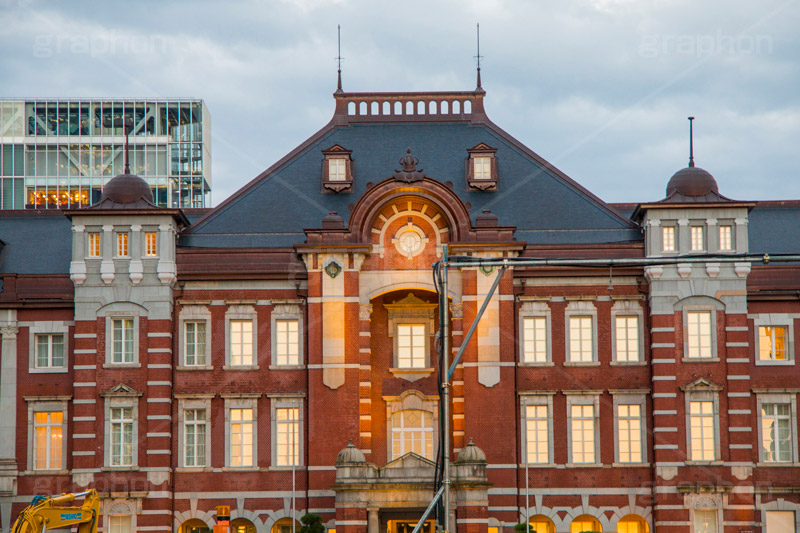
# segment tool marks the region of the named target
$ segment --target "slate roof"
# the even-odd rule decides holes
[[[392,176],[407,148],[411,148],[426,176],[444,183],[450,181],[458,195],[469,204],[472,220],[486,208],[498,216],[500,225],[517,227],[515,235],[518,240],[536,244],[585,244],[642,241],[641,233],[634,224],[575,183],[545,166],[500,129],[481,124],[432,122],[426,123],[352,124],[324,129],[295,155],[255,179],[236,195],[224,203],[182,235],[180,245],[194,247],[288,247],[305,241],[303,229],[320,227],[322,218],[330,212],[337,211],[348,223],[349,209],[367,189],[367,182],[376,183]],[[498,190],[493,192],[466,191],[465,162],[467,150],[482,142],[497,148],[496,156],[499,178]],[[338,194],[322,192],[321,179],[323,156],[321,152],[336,143],[352,151],[355,182],[352,192]]]
[[[32,211],[28,212],[12,212],[0,213],[0,239],[5,245],[0,252],[0,273],[51,274],[68,273],[71,259],[72,239],[71,222],[59,211],[41,212]]]
[[[800,254],[800,201],[772,201],[770,202],[757,202],[755,207],[750,210],[748,217],[748,236],[750,253],[761,254],[765,253],[774,254]]]

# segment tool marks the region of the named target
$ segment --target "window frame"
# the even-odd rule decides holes
[[[102,254],[103,250],[102,241],[103,231],[86,231],[86,250],[85,259],[89,259],[93,260],[102,258]],[[95,237],[97,241],[97,245],[96,247],[97,251],[96,255],[92,253],[94,250],[92,243],[92,241]]]
[[[609,390],[613,398],[614,434],[614,466],[626,467],[629,466],[641,466],[649,464],[647,436],[648,436],[647,415],[647,395],[650,390]],[[625,405],[637,405],[640,410],[639,418],[640,428],[640,443],[641,461],[637,462],[627,461],[622,461],[620,455],[620,426],[619,407]]]
[[[104,368],[140,368],[139,347],[139,317],[138,313],[130,312],[113,312],[106,315],[105,341],[106,347],[106,355]],[[114,320],[132,320],[133,350],[133,359],[129,362],[114,362]]]
[[[557,393],[554,391],[532,391],[530,392],[520,392],[521,447],[522,455],[525,459],[521,466],[526,466],[532,468],[552,467],[555,463],[554,458],[553,408],[553,396]],[[548,461],[543,463],[534,463],[528,462],[529,455],[528,452],[529,443],[528,434],[528,422],[530,419],[527,415],[527,406],[537,407],[546,406],[547,423],[547,445]]]
[[[176,370],[209,370],[213,369],[212,355],[211,350],[211,313],[207,306],[201,305],[184,305],[180,311],[178,316],[179,328],[179,364]],[[189,322],[199,323],[204,322],[206,331],[206,341],[205,345],[206,361],[205,365],[191,365],[187,363],[186,324]]]
[[[304,410],[305,397],[301,395],[269,394],[266,396],[270,399],[271,452],[270,450],[271,457],[270,470],[288,470],[304,466],[304,454],[305,450],[304,441]],[[278,435],[279,429],[278,410],[297,408],[298,412],[298,419],[294,421],[297,425],[297,446],[296,451],[298,463],[294,465],[289,464],[285,465],[278,464],[279,459],[278,448]]]
[[[732,253],[736,251],[736,235],[735,230],[736,228],[735,221],[729,220],[725,220],[721,221],[718,221],[717,232],[717,248],[720,253]],[[730,232],[730,247],[726,249],[722,247],[722,242],[723,228],[729,228]]]
[[[567,467],[577,467],[598,466],[602,464],[600,453],[600,443],[599,406],[599,398],[603,391],[581,391],[577,393],[573,393],[570,391],[563,391],[566,396],[567,402],[567,434],[568,448]],[[592,406],[593,410],[593,438],[594,462],[574,462],[573,447],[573,423],[572,406]]]
[[[565,366],[599,366],[598,354],[597,323],[597,309],[592,301],[575,300],[577,301],[570,301],[565,310]],[[571,359],[572,355],[571,350],[571,333],[572,329],[571,318],[589,317],[591,326],[591,336],[592,352],[588,361],[575,361]]]
[[[258,393],[251,394],[222,395],[224,400],[225,418],[225,469],[236,471],[247,470],[258,470],[259,466],[258,447],[258,399],[262,396]],[[231,409],[251,409],[253,414],[251,423],[252,425],[252,463],[248,465],[232,465],[232,428]]]
[[[115,237],[115,258],[120,259],[129,259],[131,256],[130,244],[131,246],[130,231],[116,230],[114,231]],[[124,254],[120,253],[124,251]]]
[[[687,464],[714,464],[721,461],[720,417],[719,396],[720,387],[700,378],[694,382],[681,388],[684,392],[684,419],[686,438],[686,450]],[[708,402],[712,404],[713,429],[714,444],[713,442],[714,456],[712,459],[698,459],[694,458],[692,453],[691,406],[692,402]]]
[[[679,238],[678,225],[676,221],[661,221],[660,243],[660,249],[661,253],[676,254],[679,252]],[[666,246],[667,242],[665,238],[667,229],[672,229],[672,246],[669,250]]]
[[[158,233],[160,232],[151,230],[149,231],[144,231],[144,240],[144,253],[143,255],[145,258],[156,259],[159,257],[158,248],[158,240],[159,242]],[[152,236],[154,242],[152,243],[154,249],[153,253],[150,253],[150,237]]]
[[[396,412],[408,410],[420,410],[429,412],[431,416],[433,431],[432,435],[433,443],[432,449],[434,458],[438,452],[439,430],[439,408],[438,410],[439,401],[438,396],[427,396],[416,390],[407,390],[399,396],[384,396],[383,398],[386,403],[386,445],[387,463],[399,458],[393,456],[393,442],[392,438],[393,432],[393,416]]]
[[[34,474],[54,475],[68,472],[67,465],[68,431],[69,427],[68,412],[69,403],[72,399],[72,395],[57,395],[53,396],[24,397],[27,407],[28,424],[27,465],[26,474]],[[35,464],[36,454],[35,414],[42,412],[60,412],[62,416],[61,430],[62,428],[61,463],[60,468],[54,469],[37,469]]]
[[[195,394],[191,395],[175,395],[178,400],[178,425],[179,469],[191,471],[211,471],[211,443],[212,439],[211,428],[211,399],[216,395],[212,394]],[[205,423],[206,439],[205,454],[204,458],[205,464],[201,466],[196,465],[192,466],[187,466],[186,461],[186,441],[185,412],[191,410],[201,410],[205,410]]]
[[[800,464],[800,460],[798,457],[798,450],[797,395],[793,393],[782,392],[766,389],[756,389],[757,405],[757,430],[758,466],[788,466]],[[789,420],[790,442],[789,449],[791,458],[787,461],[768,461],[765,456],[763,444],[764,443],[763,426],[763,417],[762,410],[765,405],[788,405],[789,409],[788,420]]]
[[[28,372],[32,374],[35,373],[68,373],[70,366],[70,354],[72,346],[72,340],[69,334],[69,327],[75,323],[66,321],[37,321],[28,326],[29,334],[29,363]],[[59,366],[39,367],[37,353],[38,346],[37,339],[37,335],[59,335],[63,335],[64,341],[64,362],[63,366]]]
[[[706,226],[705,222],[694,222],[694,221],[689,224],[689,252],[704,252],[708,250],[708,242]],[[696,234],[699,234],[700,244],[700,248],[695,247]]]
[[[101,394],[104,398],[104,468],[118,470],[138,470],[139,437],[138,406],[141,394],[125,386],[118,385],[110,391]],[[113,464],[112,435],[112,428],[113,422],[111,417],[112,409],[130,408],[132,420],[132,439],[131,464],[117,465]]]
[[[704,305],[687,305],[682,308],[683,334],[683,356],[682,361],[687,362],[719,362],[718,354],[717,319],[717,307]],[[710,319],[709,324],[710,332],[710,357],[705,357],[689,356],[689,314],[695,313],[709,313]]]
[[[259,353],[258,346],[258,326],[257,313],[255,309],[252,305],[231,305],[226,312],[225,317],[225,364],[223,368],[226,370],[259,370],[258,357]],[[236,365],[232,364],[232,332],[231,323],[234,321],[251,321],[252,325],[251,352],[251,360],[250,364],[246,364]]]
[[[754,361],[756,366],[791,366],[795,365],[795,353],[794,332],[795,320],[800,318],[800,314],[780,313],[772,313],[770,314],[751,314],[747,317],[753,320],[753,331]],[[778,359],[760,359],[761,342],[760,327],[782,327],[786,329],[786,359],[782,360]]]
[[[552,321],[551,310],[548,304],[543,301],[528,301],[523,303],[519,311],[519,329],[520,333],[518,346],[519,354],[519,364],[522,366],[552,366]],[[525,322],[529,319],[543,319],[545,322],[545,361],[533,361],[525,359],[526,353],[525,346],[528,339],[525,336]]]
[[[396,376],[411,381],[418,379],[433,372],[431,354],[431,338],[435,327],[434,314],[438,305],[429,303],[416,298],[412,292],[404,298],[394,303],[385,303],[388,317],[388,333],[392,340],[392,366],[389,370]],[[425,358],[424,366],[420,368],[403,367],[399,366],[398,325],[423,324],[425,328],[424,336],[425,340],[424,354]]]
[[[620,300],[615,302],[611,309],[612,343],[612,358],[611,365],[645,365],[644,312],[644,310],[639,300]],[[637,332],[638,338],[637,347],[638,351],[636,360],[622,360],[618,359],[617,346],[617,318],[635,316],[637,319]]]
[[[271,347],[270,351],[271,357],[269,369],[295,369],[304,368],[305,363],[304,352],[304,332],[303,313],[302,308],[298,305],[276,305],[272,311],[270,316],[271,326]],[[297,362],[294,364],[279,364],[278,359],[278,348],[277,335],[279,322],[293,320],[297,322],[298,334],[298,347]]]

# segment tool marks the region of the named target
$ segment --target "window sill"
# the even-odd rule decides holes
[[[754,361],[756,366],[794,366],[795,363],[794,360],[762,360],[758,359]]]
[[[684,462],[686,466],[723,466],[724,462],[719,460],[705,461],[700,461],[688,460]]]
[[[241,371],[246,371],[259,370],[261,366],[257,365],[224,365],[222,370]]]
[[[266,469],[268,471],[290,471],[304,468],[303,465],[296,465],[294,466],[271,466]]]
[[[415,369],[393,368],[388,369],[394,376],[412,382],[427,377],[434,372],[434,368]]]
[[[128,471],[131,472],[140,470],[139,466],[106,466],[100,469],[103,472],[124,472]]]
[[[563,362],[565,367],[598,367],[601,363],[598,361],[575,362],[572,361]]]
[[[553,468],[557,468],[558,465],[551,463],[528,463],[527,466],[528,469],[532,469]],[[526,464],[521,462],[517,468],[526,468]]]
[[[222,472],[257,472],[261,470],[258,466],[244,466],[238,467],[230,466],[226,466],[222,468]]]
[[[303,370],[306,368],[305,365],[300,364],[296,365],[278,365],[272,364],[268,366],[268,370]]]
[[[785,462],[760,462],[756,463],[755,467],[775,468],[779,468],[796,467],[800,466],[800,463],[787,461]]]
[[[141,363],[104,363],[101,368],[108,369],[124,369],[141,368]]]
[[[622,367],[631,366],[645,366],[647,365],[646,361],[611,361],[609,366],[618,366]]]
[[[651,467],[651,464],[646,462],[644,463],[626,463],[614,462],[611,466],[615,468],[647,468]]]
[[[567,463],[564,467],[571,468],[602,468],[604,465],[601,463],[590,463],[586,464],[582,463],[578,464],[572,463]]]
[[[697,358],[683,357],[680,362],[691,363],[716,363],[721,361],[721,359],[717,357],[711,358]]]
[[[178,371],[204,371],[213,370],[214,367],[211,365],[192,365],[188,366],[179,366],[175,368]]]
[[[67,373],[68,369],[65,367],[55,367],[51,368],[29,368],[29,373],[32,374],[57,373]]]
[[[214,469],[210,467],[177,467],[176,470],[177,473],[193,473],[212,472]]]
[[[19,475],[31,476],[42,475],[52,476],[55,475],[68,475],[71,471],[63,469],[57,470],[47,470],[41,469],[43,470],[28,470],[23,472],[19,472]]]
[[[519,367],[553,367],[554,363],[552,361],[548,361],[546,362],[521,362],[519,363]]]

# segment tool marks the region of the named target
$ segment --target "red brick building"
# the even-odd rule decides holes
[[[449,416],[452,469],[450,518],[458,532],[498,533],[528,519],[538,532],[795,532],[800,506],[796,346],[800,315],[800,270],[789,255],[800,252],[800,201],[748,202],[725,198],[712,175],[692,164],[669,179],[665,199],[637,205],[606,204],[491,122],[484,112],[481,87],[470,93],[335,93],[336,110],[330,123],[215,209],[194,212],[156,207],[146,183],[126,174],[109,182],[99,205],[65,212],[0,212],[0,321],[3,348],[0,375],[0,523],[4,532],[33,495],[96,488],[103,494],[103,532],[172,531],[199,533],[213,525],[215,505],[230,505],[236,531],[285,533],[307,512],[319,514],[329,529],[355,533],[410,532],[439,485],[441,416]],[[440,404],[440,309],[431,267],[446,249],[451,256],[508,259],[511,264],[492,293],[495,265],[449,269],[449,345],[456,354],[487,294],[490,302],[454,373],[447,411]]]

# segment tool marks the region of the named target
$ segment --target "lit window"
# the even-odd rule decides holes
[[[672,252],[676,251],[675,228],[674,226],[664,226],[662,229],[662,251],[667,252]]]
[[[691,226],[691,234],[690,247],[691,251],[701,251],[705,249],[704,240],[704,228],[701,226]]]
[[[433,461],[433,427],[431,414],[426,411],[410,409],[396,412],[392,415],[392,455],[394,459],[412,451]]]
[[[597,519],[589,515],[581,515],[573,520],[570,525],[570,533],[598,532],[602,531],[602,527]]]
[[[275,409],[277,446],[276,453],[276,466],[296,466],[300,464],[299,460],[300,454],[300,425],[299,408],[295,407],[280,407]]]
[[[246,408],[242,409],[229,409],[230,423],[230,466],[238,467],[254,465],[253,456],[254,449],[253,444],[253,427],[254,423],[253,418],[253,409]]]
[[[157,256],[157,232],[146,232],[145,235],[145,255],[149,257],[153,257]]]
[[[790,403],[771,403],[761,405],[761,429],[762,459],[766,462],[792,462],[791,414]]]
[[[398,324],[397,329],[397,363],[399,368],[425,368],[426,364],[426,356],[425,352],[426,340],[426,329],[424,324]]]
[[[690,433],[690,459],[696,461],[711,461],[715,459],[715,433],[714,410],[712,401],[689,401]]]
[[[641,517],[637,515],[627,515],[619,520],[616,531],[616,533],[648,533],[649,529],[647,522]]]
[[[188,321],[184,323],[185,339],[185,366],[202,366],[206,365],[206,321]]]
[[[62,368],[65,366],[64,353],[64,334],[35,334],[36,350],[36,368]]]
[[[588,362],[593,360],[593,342],[592,317],[588,316],[571,316],[569,319],[569,362]]]
[[[101,257],[101,249],[100,247],[101,237],[100,233],[93,232],[88,234],[88,257]]]
[[[276,355],[276,365],[299,365],[299,321],[292,319],[285,320],[280,319],[275,321],[276,333],[277,338],[275,343]]]
[[[346,160],[341,158],[332,158],[328,160],[329,169],[328,180],[331,181],[344,181],[347,179],[346,172]]]
[[[548,517],[544,515],[536,515],[531,517],[529,522],[530,526],[535,533],[556,533],[555,526],[552,520]]]
[[[688,358],[712,358],[711,342],[712,340],[711,327],[711,312],[707,311],[691,311],[687,313],[687,334]]]
[[[770,326],[762,326],[758,328],[759,334],[759,360],[787,360],[786,342],[787,338],[787,331],[786,327]]]
[[[129,407],[110,408],[110,416],[111,422],[110,426],[111,454],[110,462],[111,466],[133,466],[133,453],[134,433],[133,426],[134,422],[133,417],[133,409]]]
[[[762,517],[765,517],[765,524],[767,526],[763,530],[764,533],[771,533],[775,532],[782,533],[796,532],[795,511],[762,511]]]
[[[639,336],[638,332],[639,326],[638,316],[616,316],[615,323],[616,361],[622,361],[631,362],[640,360],[639,351]]]
[[[620,463],[642,463],[642,427],[641,406],[638,404],[623,405],[617,405],[618,439],[619,450],[618,459]]]
[[[527,460],[529,464],[545,464],[549,463],[549,428],[548,405],[525,405],[525,416]]]
[[[717,522],[717,510],[694,510],[694,523],[695,521],[694,533],[718,533]]]
[[[539,363],[547,361],[547,321],[546,317],[525,317],[523,320],[523,340],[522,361],[528,363]]]
[[[132,520],[130,515],[109,515],[109,533],[131,533],[132,529],[131,524]]]
[[[35,441],[34,452],[34,470],[60,470],[62,466],[63,412],[34,412],[34,437]]]
[[[116,318],[111,320],[112,328],[112,363],[134,363],[134,334],[133,319],[124,318]]]
[[[128,257],[128,233],[117,233],[117,257]]]
[[[184,411],[184,463],[186,467],[202,467],[206,466],[206,413],[205,409],[189,409]]]
[[[721,225],[719,228],[719,249],[722,251],[732,251],[732,226],[728,225]]]
[[[488,180],[492,178],[491,167],[492,158],[483,156],[472,157],[473,165],[473,179],[480,180]]]
[[[571,405],[570,413],[571,421],[571,462],[575,464],[588,463],[595,463],[595,418],[593,405]]]
[[[253,364],[253,321],[249,320],[230,320],[230,354],[231,358],[230,363],[233,366],[248,366]]]

